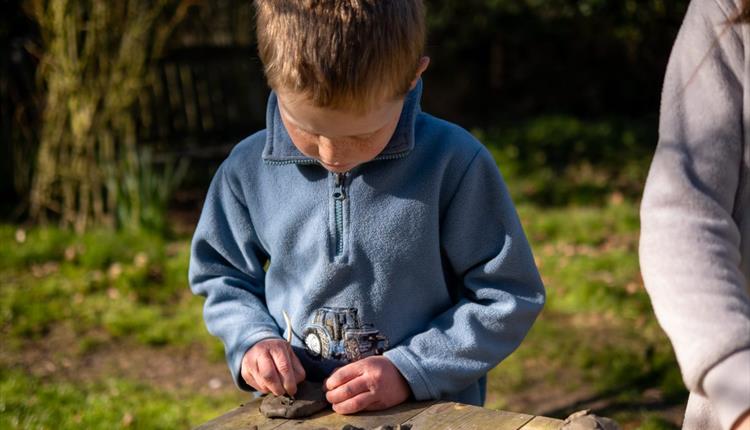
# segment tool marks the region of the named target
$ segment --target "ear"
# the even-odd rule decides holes
[[[414,89],[421,76],[425,71],[428,67],[430,63],[430,57],[424,56],[420,58],[415,77],[411,84],[410,89]]]

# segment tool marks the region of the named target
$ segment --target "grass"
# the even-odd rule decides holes
[[[601,206],[613,197],[637,200],[641,193],[647,165],[653,152],[653,147],[647,143],[658,141],[654,121],[612,118],[589,121],[563,115],[548,115],[512,123],[500,124],[495,130],[473,132],[489,147],[508,183],[515,201],[521,201],[541,206],[563,206],[578,205]]]
[[[645,174],[648,157],[638,152],[637,140],[647,138],[651,132],[622,121],[587,123],[564,117],[548,117],[529,121],[508,130],[483,135],[509,184],[547,288],[548,300],[545,310],[517,352],[490,373],[487,407],[563,417],[586,406],[620,421],[626,428],[673,429],[679,418],[679,408],[687,398],[672,351],[654,318],[640,278],[637,260],[638,220],[638,196]],[[52,227],[26,230],[14,225],[0,225],[0,337],[0,428],[182,428],[197,425],[236,406],[239,395],[230,382],[219,390],[206,390],[203,383],[187,387],[174,383],[196,376],[179,372],[189,351],[200,351],[192,361],[207,376],[218,375],[228,380],[221,344],[207,333],[202,322],[202,300],[191,295],[186,284],[190,237],[138,232],[92,231],[79,236]],[[140,351],[145,358],[128,363],[141,369],[122,371],[86,365],[110,354],[123,355],[117,348]],[[149,373],[149,368],[166,364],[177,369],[174,374]],[[73,370],[65,372],[66,361]]]
[[[207,333],[202,322],[201,301],[193,296],[187,287],[188,237],[167,239],[144,233],[97,231],[78,236],[53,228],[24,230],[8,225],[0,227],[0,243],[9,244],[0,250],[0,274],[5,280],[0,289],[0,329],[6,356],[0,372],[0,428],[113,428],[120,427],[165,429],[190,427],[205,421],[227,410],[236,396],[197,395],[187,392],[178,393],[153,387],[146,381],[115,379],[103,373],[97,382],[85,382],[67,378],[41,379],[19,368],[18,363],[35,342],[44,342],[54,330],[71,331],[73,341],[64,345],[76,359],[105,346],[131,342],[156,350],[163,347],[181,348],[198,342],[207,346],[207,361],[222,362],[223,352],[220,344]]]
[[[45,335],[55,323],[69,322],[76,332],[83,335],[96,328],[103,328],[113,339],[131,335],[148,345],[183,344],[208,337],[201,325],[194,323],[201,318],[201,313],[187,287],[187,264],[189,256],[189,245],[186,237],[169,242],[156,236],[100,231],[78,236],[48,228],[27,232],[5,225],[0,230],[0,242],[11,244],[0,257],[0,267],[6,283],[0,290],[0,312],[2,327],[13,338],[38,338]]]
[[[146,384],[111,378],[106,378],[95,383],[75,384],[64,382],[45,382],[21,372],[4,369],[0,373],[0,428],[13,429],[99,429],[132,428],[167,429],[186,428],[208,420],[224,412],[228,399],[215,396],[211,397],[185,393],[168,392],[156,389]]]
[[[502,409],[520,410],[563,417],[579,409],[593,405],[631,428],[677,428],[653,410],[663,405],[678,405],[686,401],[686,394],[671,347],[652,314],[648,297],[642,285],[637,262],[638,208],[633,202],[626,200],[597,207],[545,207],[522,205],[519,210],[545,282],[548,298],[545,310],[517,352],[507,359],[491,373],[490,392],[496,394],[489,406]],[[580,394],[568,403],[520,402],[514,399],[520,391],[551,390]],[[649,392],[659,397],[650,404],[643,404],[641,398]]]

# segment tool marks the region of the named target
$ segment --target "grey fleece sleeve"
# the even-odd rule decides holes
[[[278,327],[265,306],[264,269],[265,253],[259,243],[247,208],[241,198],[234,192],[225,162],[215,176],[209,189],[202,213],[193,238],[189,270],[189,279],[192,292],[206,297],[204,308],[204,318],[209,332],[223,340],[228,365],[238,387],[245,390],[251,390],[240,374],[241,362],[246,351],[256,343],[266,338],[281,338]]]
[[[645,285],[650,295],[657,318],[672,342],[687,386],[690,390],[708,398],[725,428],[729,428],[750,406],[750,299],[746,280],[740,269],[740,230],[733,217],[743,154],[743,44],[739,28],[726,24],[734,6],[729,1],[693,0],[673,49],[663,88],[658,146],[648,177],[641,209],[640,261]]]

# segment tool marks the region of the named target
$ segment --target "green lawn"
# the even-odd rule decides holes
[[[171,392],[153,387],[146,383],[113,378],[102,375],[102,379],[94,383],[75,383],[63,381],[50,382],[41,380],[23,372],[4,369],[0,372],[0,428],[45,429],[92,429],[135,428],[166,429],[187,428],[208,420],[225,411],[233,403],[220,396],[210,396]]]
[[[42,429],[47,428],[183,428],[196,425],[229,410],[248,397],[233,387],[224,364],[222,345],[205,331],[201,315],[202,299],[192,296],[187,287],[189,236],[96,230],[80,236],[53,228],[24,229],[13,225],[0,226],[0,332],[0,428]],[[686,394],[668,341],[656,323],[640,278],[637,260],[638,198],[648,160],[632,142],[652,137],[634,125],[618,121],[587,124],[568,118],[553,117],[530,121],[507,131],[484,134],[512,192],[547,288],[547,307],[519,349],[490,373],[487,407],[561,417],[585,407],[618,419],[626,428],[675,429]],[[604,140],[621,151],[598,148]],[[622,151],[633,152],[621,162]]]

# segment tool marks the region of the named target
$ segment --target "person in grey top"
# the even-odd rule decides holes
[[[750,429],[750,294],[748,283],[750,272],[750,141],[746,132],[750,125],[750,0],[692,0],[673,49],[666,74],[662,97],[658,145],[645,188],[641,210],[640,262],[645,286],[650,295],[657,318],[673,344],[685,383],[690,391],[683,429]]]

